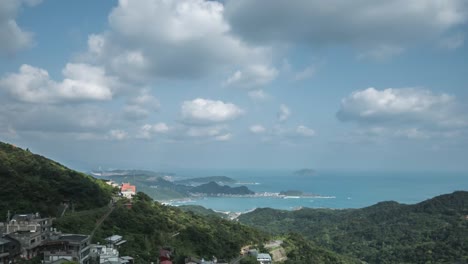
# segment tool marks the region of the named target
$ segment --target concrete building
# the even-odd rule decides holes
[[[49,240],[44,242],[41,247],[41,251],[44,256],[44,263],[53,263],[59,260],[64,259],[77,262],[81,264],[89,264],[90,248],[90,236],[86,235],[76,234],[60,234],[53,237]]]
[[[22,258],[29,259],[36,256],[38,252],[40,246],[42,242],[48,240],[50,236],[52,228],[52,218],[43,218],[37,213],[35,214],[20,214],[14,215],[10,221],[6,223],[5,228],[5,234],[14,239],[20,242],[21,246],[21,253],[20,255]]]
[[[257,261],[261,264],[270,264],[272,263],[272,259],[270,255],[265,253],[259,253],[257,256]]]
[[[113,248],[112,244],[111,246],[99,245],[94,244],[92,245],[91,246],[91,252],[90,254],[91,258],[95,260],[94,264],[95,263],[99,263],[102,264],[106,263],[121,264],[131,264],[134,262],[132,257],[126,256],[120,257],[119,252],[117,249]]]

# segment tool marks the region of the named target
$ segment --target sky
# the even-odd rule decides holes
[[[310,0],[232,0],[218,1],[196,0],[87,0],[73,1],[51,0],[0,0],[0,140],[26,148],[79,170],[102,168],[131,168],[161,170],[196,168],[298,169],[302,168],[411,171],[468,171],[468,52],[467,43],[468,2],[464,0],[330,0],[326,1]]]

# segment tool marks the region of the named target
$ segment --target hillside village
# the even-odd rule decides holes
[[[106,244],[93,243],[93,234],[99,226],[112,211],[116,200],[123,199],[130,201],[125,204],[127,208],[131,208],[133,198],[136,194],[136,187],[128,183],[118,184],[112,181],[107,181],[106,184],[119,189],[119,197],[114,197],[109,204],[109,212],[102,217],[91,234],[75,234],[63,233],[52,226],[56,218],[42,217],[39,213],[17,214],[10,216],[9,212],[5,222],[0,222],[0,264],[14,263],[23,260],[40,259],[41,263],[50,264],[70,263],[89,264],[134,264],[134,258],[130,256],[121,256],[118,249],[127,242],[121,235],[115,235],[105,238]],[[266,253],[260,253],[255,249],[251,250],[244,246],[239,257],[229,262],[217,259],[214,255],[211,260],[200,259],[195,257],[189,257],[185,258],[185,264],[219,264],[238,263],[245,256],[254,256],[259,264],[272,264],[272,257]],[[161,248],[158,260],[162,264],[172,264],[172,248]],[[68,207],[67,203],[61,215],[63,216]]]

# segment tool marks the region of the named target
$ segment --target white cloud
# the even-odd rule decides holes
[[[132,120],[139,120],[147,118],[151,113],[160,110],[160,104],[157,98],[152,95],[148,89],[143,89],[140,94],[130,99],[127,104],[124,108],[124,114],[127,119]]]
[[[252,43],[268,43],[272,42],[302,44],[310,46],[331,45],[352,45],[364,54],[363,49],[374,50],[367,56],[376,56],[380,58],[400,53],[410,44],[436,39],[452,29],[465,24],[468,17],[468,6],[465,0],[448,0],[444,1],[436,0],[409,1],[403,0],[377,1],[371,0],[354,1],[332,0],[327,1],[311,0],[301,0],[289,1],[275,0],[269,1],[267,6],[262,1],[239,0],[228,0],[224,11],[233,31]]]
[[[259,124],[250,126],[249,130],[253,133],[256,134],[261,134],[266,132],[266,128],[261,125],[257,125]]]
[[[183,101],[181,108],[181,113],[183,121],[187,123],[200,124],[204,124],[224,122],[232,120],[237,118],[245,112],[243,110],[234,104],[230,103],[225,103],[221,101],[216,101],[202,98],[198,98],[191,101]]]
[[[312,78],[315,75],[316,71],[315,67],[311,66],[304,68],[303,70],[296,73],[294,77],[295,82],[296,81],[300,81]]]
[[[114,130],[110,130],[108,134],[108,139],[111,140],[115,140],[120,141],[128,138],[128,133],[125,131],[116,129]]]
[[[423,138],[435,135],[440,135],[450,133],[459,129],[468,127],[468,118],[466,118],[465,112],[454,96],[446,94],[436,94],[428,90],[413,88],[389,89],[379,90],[373,88],[369,88],[364,90],[356,91],[341,101],[340,109],[337,114],[338,120],[345,121],[355,122],[366,127],[371,127],[373,132],[379,134],[387,136],[400,136],[404,135],[408,138]]]
[[[284,122],[290,117],[291,113],[290,109],[284,104],[281,104],[280,107],[280,109],[278,113],[278,119],[280,122]]]
[[[86,132],[99,134],[102,136],[112,129],[121,125],[118,119],[110,113],[106,111],[102,108],[87,104],[27,104],[11,101],[6,98],[0,101],[0,122],[14,130],[20,135],[24,133],[42,133],[46,134],[59,133],[67,134],[76,133],[82,133]]]
[[[247,65],[268,64],[271,56],[271,49],[267,47],[249,45],[230,33],[230,27],[224,18],[224,4],[215,1],[195,0],[146,0],[134,1],[120,0],[118,6],[113,9],[108,18],[110,29],[102,34],[89,35],[87,59],[104,65],[114,73],[125,79],[139,82],[157,77],[174,78],[196,78],[217,70],[227,70],[235,68],[241,68]]]
[[[194,126],[182,127],[181,130],[182,133],[179,136],[179,138],[186,139],[190,139],[222,141],[227,141],[232,139],[232,133],[230,133],[228,128],[224,125],[216,125],[212,126]]]
[[[269,83],[276,78],[278,72],[275,68],[262,65],[251,65],[243,70],[239,70],[233,73],[224,83],[225,86],[229,86],[245,88],[254,88],[263,86]]]
[[[395,89],[390,88],[383,90],[377,90],[374,88],[370,88],[363,90],[354,92],[348,97],[342,100],[338,116],[343,121],[351,121],[375,123],[396,122],[417,122],[430,123],[441,126],[458,126],[467,124],[463,114],[461,115],[455,97],[447,94],[435,94],[428,90],[411,88]]]
[[[16,18],[18,11],[23,3],[29,6],[34,6],[42,2],[38,0],[27,0],[23,1],[17,0],[2,0],[0,3],[0,55],[13,54],[18,51],[33,46],[33,33],[25,31],[19,27],[16,21]]]
[[[303,125],[298,125],[295,131],[297,134],[298,135],[308,137],[314,136],[315,135],[315,131],[314,130]]]
[[[166,124],[162,122],[151,125],[152,124],[146,124],[141,127],[136,137],[138,138],[145,139],[151,139],[154,135],[159,134],[167,134],[170,130],[171,128]]]
[[[0,79],[0,88],[6,90],[11,96],[20,101],[32,103],[57,103],[65,101],[80,101],[97,100],[99,101],[112,99],[113,90],[120,85],[115,78],[107,76],[104,69],[86,64],[76,64],[68,63],[62,72],[65,78],[60,82],[53,81],[46,70],[27,65],[22,65],[18,73],[11,73]]]
[[[269,95],[262,90],[253,90],[248,92],[248,95],[251,99],[259,101],[267,100],[269,97]]]

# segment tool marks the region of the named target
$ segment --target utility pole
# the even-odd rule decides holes
[[[7,218],[6,221],[7,219],[6,223],[7,227],[6,233],[9,234],[9,228],[10,214],[10,210],[8,210],[7,214]]]

